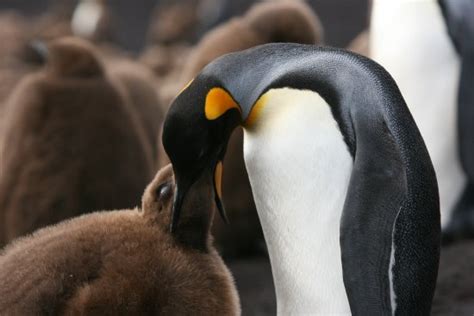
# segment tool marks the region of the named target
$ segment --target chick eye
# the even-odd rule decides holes
[[[156,194],[158,198],[162,200],[167,199],[170,197],[172,191],[171,184],[170,182],[166,182],[159,185],[156,190]]]

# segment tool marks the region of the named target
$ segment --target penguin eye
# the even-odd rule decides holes
[[[163,200],[170,198],[172,191],[172,187],[170,182],[164,182],[158,186],[155,192],[158,199]]]

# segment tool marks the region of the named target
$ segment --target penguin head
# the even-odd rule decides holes
[[[187,85],[173,102],[166,119],[163,131],[163,145],[172,163],[176,180],[176,192],[173,210],[173,218],[171,222],[171,230],[175,230],[180,214],[180,210],[185,198],[194,182],[204,174],[213,179],[214,183],[214,199],[219,212],[226,222],[226,218],[221,199],[222,164],[229,138],[233,130],[242,122],[241,107],[234,99],[231,94],[216,81],[201,75]]]
[[[52,42],[48,45],[40,46],[39,47],[47,61],[46,65],[49,70],[50,74],[62,77],[67,77],[86,78],[103,76],[102,75],[104,71],[103,67],[93,45],[85,40],[73,37],[63,37]]]

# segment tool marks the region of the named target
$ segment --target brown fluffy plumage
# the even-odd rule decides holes
[[[164,45],[173,45],[179,42],[189,42],[195,39],[197,32],[200,28],[199,13],[199,7],[201,0],[175,0],[173,1],[161,1],[154,10],[153,17],[148,32],[148,41],[153,44]]]
[[[49,48],[49,60],[44,70],[25,78],[16,88],[9,100],[3,147],[0,152],[2,160],[0,178],[0,246],[12,239],[41,227],[81,214],[103,209],[116,209],[133,207],[139,204],[142,192],[154,173],[150,148],[137,114],[133,112],[123,89],[109,79],[93,48],[88,43],[72,38],[65,38],[52,43]]]
[[[66,314],[93,315],[237,315],[240,311],[237,294],[231,275],[210,243],[209,222],[213,215],[213,206],[202,202],[214,200],[206,195],[213,194],[212,179],[201,178],[194,187],[191,197],[186,200],[177,235],[169,233],[170,211],[174,194],[172,170],[170,166],[161,170],[144,194],[142,209],[92,213],[41,230],[26,238],[20,239],[5,249],[0,259],[0,315]]]
[[[194,49],[189,58],[189,62],[185,66],[183,73],[183,82],[189,81],[206,65],[218,57],[227,53],[238,51],[266,43],[275,42],[293,42],[307,44],[319,43],[322,39],[322,28],[319,20],[310,7],[302,1],[287,1],[260,2],[252,6],[244,16],[235,18],[219,26],[207,33]]]

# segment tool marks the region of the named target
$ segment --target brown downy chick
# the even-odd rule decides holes
[[[70,31],[62,18],[50,13],[33,18],[28,19],[18,13],[6,11],[5,13],[0,13],[0,41],[2,44],[0,51],[0,108],[7,98],[9,94],[20,79],[27,74],[37,70],[41,65],[43,61],[41,57],[33,47],[36,40],[49,40],[63,36],[69,35]]]
[[[38,70],[44,61],[42,57],[35,48],[38,39],[42,39],[46,40],[70,34],[69,29],[65,27],[64,19],[53,11],[43,15],[29,19],[17,13],[7,11],[0,14],[0,42],[2,46],[0,50],[0,148],[2,147],[6,114],[8,110],[6,105],[6,101],[14,88],[22,78],[28,74]]]
[[[10,12],[0,13],[0,41],[2,44],[0,51],[0,147],[2,143],[4,126],[5,124],[4,119],[6,112],[5,102],[15,85],[29,69],[24,65],[20,61],[17,57],[22,51],[21,47],[25,42],[27,38],[27,33],[28,25],[26,19],[16,13]]]
[[[161,1],[154,10],[152,20],[147,35],[149,43],[161,45],[174,45],[178,43],[190,42],[195,39],[196,36],[200,27],[199,14],[199,10],[200,0],[180,0],[176,1]]]
[[[0,175],[0,247],[12,239],[40,228],[77,215],[98,210],[128,208],[138,205],[143,190],[153,175],[151,151],[144,131],[121,89],[108,78],[92,46],[84,41],[73,38],[65,38],[53,42],[48,49],[48,61],[43,71],[28,76],[16,87],[9,100],[3,147],[0,152],[2,160]]]
[[[271,2],[269,1],[259,3],[250,8],[246,15],[243,18],[248,25],[262,37],[269,42],[291,42],[309,44],[321,43],[323,39],[322,25],[313,10],[304,1],[298,0],[294,1],[283,0]]]
[[[38,231],[28,237],[17,240],[5,249],[0,257],[0,315],[70,314],[86,315],[238,315],[240,311],[238,296],[232,277],[215,250],[210,244],[209,223],[214,213],[212,177],[202,177],[191,189],[191,194],[183,206],[180,224],[176,233],[170,233],[170,216],[174,192],[174,182],[171,165],[161,170],[147,189],[143,197],[142,209],[102,212],[85,215]]]
[[[318,18],[309,6],[304,1],[273,1],[259,3],[250,8],[244,17],[235,18],[211,31],[204,37],[191,54],[183,72],[183,83],[192,79],[207,63],[224,54],[249,48],[258,45],[271,42],[294,42],[308,44],[318,44],[322,39],[322,28]],[[229,258],[252,254],[260,251],[263,244],[263,237],[256,210],[243,158],[243,150],[242,129],[237,129],[231,137],[224,162],[223,199],[229,219],[230,225],[224,225],[220,219],[214,221],[213,232],[219,249],[225,257]],[[165,157],[164,153],[160,156]]]

